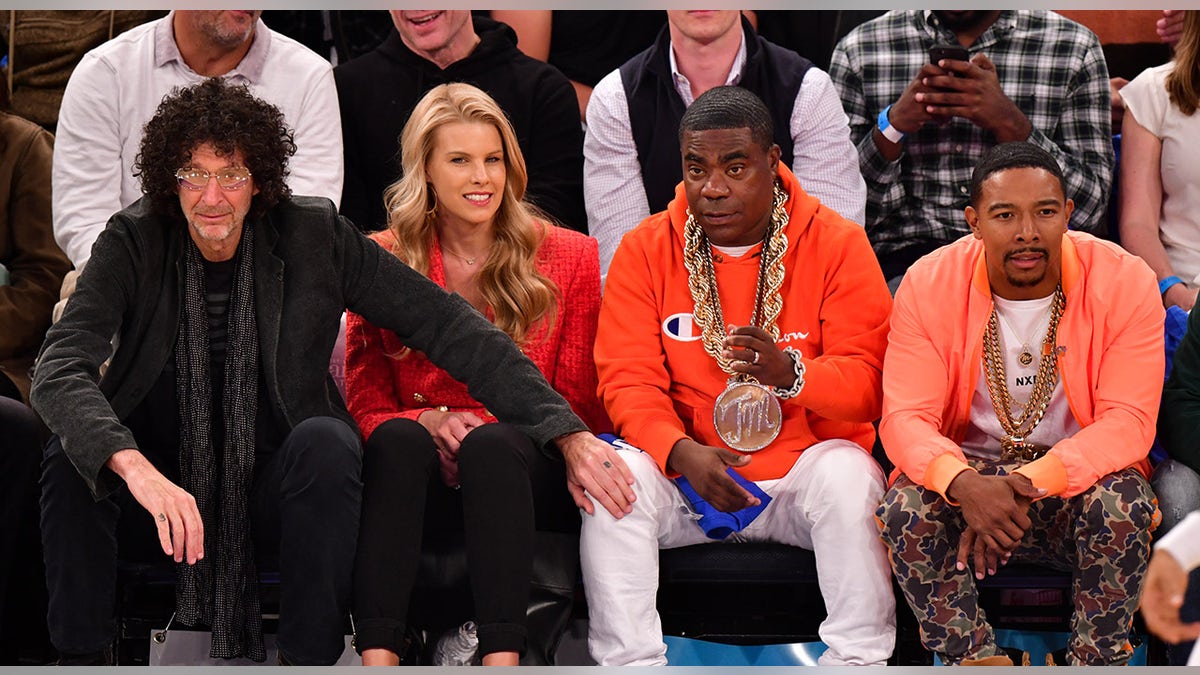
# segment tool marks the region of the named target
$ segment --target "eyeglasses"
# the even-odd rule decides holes
[[[178,170],[175,174],[181,187],[195,191],[203,190],[211,178],[215,178],[219,187],[224,190],[234,191],[244,188],[250,180],[252,175],[246,167],[228,167],[212,172],[197,168],[186,167]]]

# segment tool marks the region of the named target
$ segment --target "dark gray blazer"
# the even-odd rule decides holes
[[[588,428],[511,340],[456,294],[449,294],[362,235],[325,198],[297,197],[278,204],[255,224],[254,275],[261,365],[269,399],[280,410],[289,430],[311,416],[336,416],[356,428],[327,369],[345,307],[378,326],[395,332],[405,344],[426,353],[433,363],[467,385],[471,394],[501,420],[516,425],[542,447],[560,435]],[[173,350],[181,307],[183,246],[188,236],[185,226],[152,213],[145,198],[114,215],[98,239],[61,320],[48,332],[34,377],[31,401],[99,500],[122,485],[118,476],[103,465],[114,452],[138,446],[123,422],[142,400],[162,372]],[[112,354],[112,361],[102,379],[98,368]],[[119,336],[115,353],[110,338]]]

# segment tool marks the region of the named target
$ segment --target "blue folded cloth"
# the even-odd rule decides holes
[[[723,540],[733,533],[740,531],[749,525],[767,506],[773,499],[753,482],[745,478],[730,467],[726,471],[734,480],[751,494],[761,500],[758,505],[730,513],[719,511],[700,496],[685,477],[680,477],[673,480],[690,503],[694,512],[700,516],[697,523],[710,539]],[[613,434],[605,433],[596,437],[616,447],[634,451],[642,451]]]
[[[1164,379],[1170,375],[1172,370],[1174,355],[1186,332],[1189,316],[1189,312],[1175,305],[1167,308],[1164,324],[1164,340],[1166,367]]]
[[[610,433],[597,434],[597,438],[617,447],[640,452],[641,450],[633,446],[614,434]]]
[[[1171,307],[1167,308],[1164,323],[1164,335],[1165,365],[1164,382],[1171,375],[1175,354],[1187,331],[1189,312],[1173,304]],[[1153,443],[1149,455],[1152,465],[1156,466],[1161,462],[1168,458],[1168,454],[1158,438]]]
[[[723,540],[733,533],[741,531],[751,523],[767,506],[773,499],[753,482],[741,476],[734,468],[730,467],[726,471],[734,480],[751,494],[761,500],[758,505],[731,512],[723,512],[712,506],[697,493],[686,478],[682,476],[673,480],[691,504],[692,508],[700,517],[697,524],[710,539]]]

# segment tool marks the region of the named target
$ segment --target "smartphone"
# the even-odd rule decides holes
[[[929,48],[929,59],[930,63],[937,65],[941,60],[945,59],[965,61],[969,61],[970,56],[968,50],[964,47],[958,44],[935,44]]]

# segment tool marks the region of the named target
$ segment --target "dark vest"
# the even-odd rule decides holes
[[[628,106],[633,139],[637,150],[643,183],[651,213],[664,210],[674,195],[676,186],[682,179],[682,166],[678,127],[686,108],[672,81],[669,56],[670,44],[669,28],[663,27],[653,46],[635,56],[619,68]],[[793,51],[777,46],[756,35],[744,16],[742,22],[747,52],[739,85],[757,94],[765,103],[772,116],[775,142],[781,148],[781,161],[790,168],[793,160],[793,145],[790,133],[791,116],[804,76],[813,64]]]

